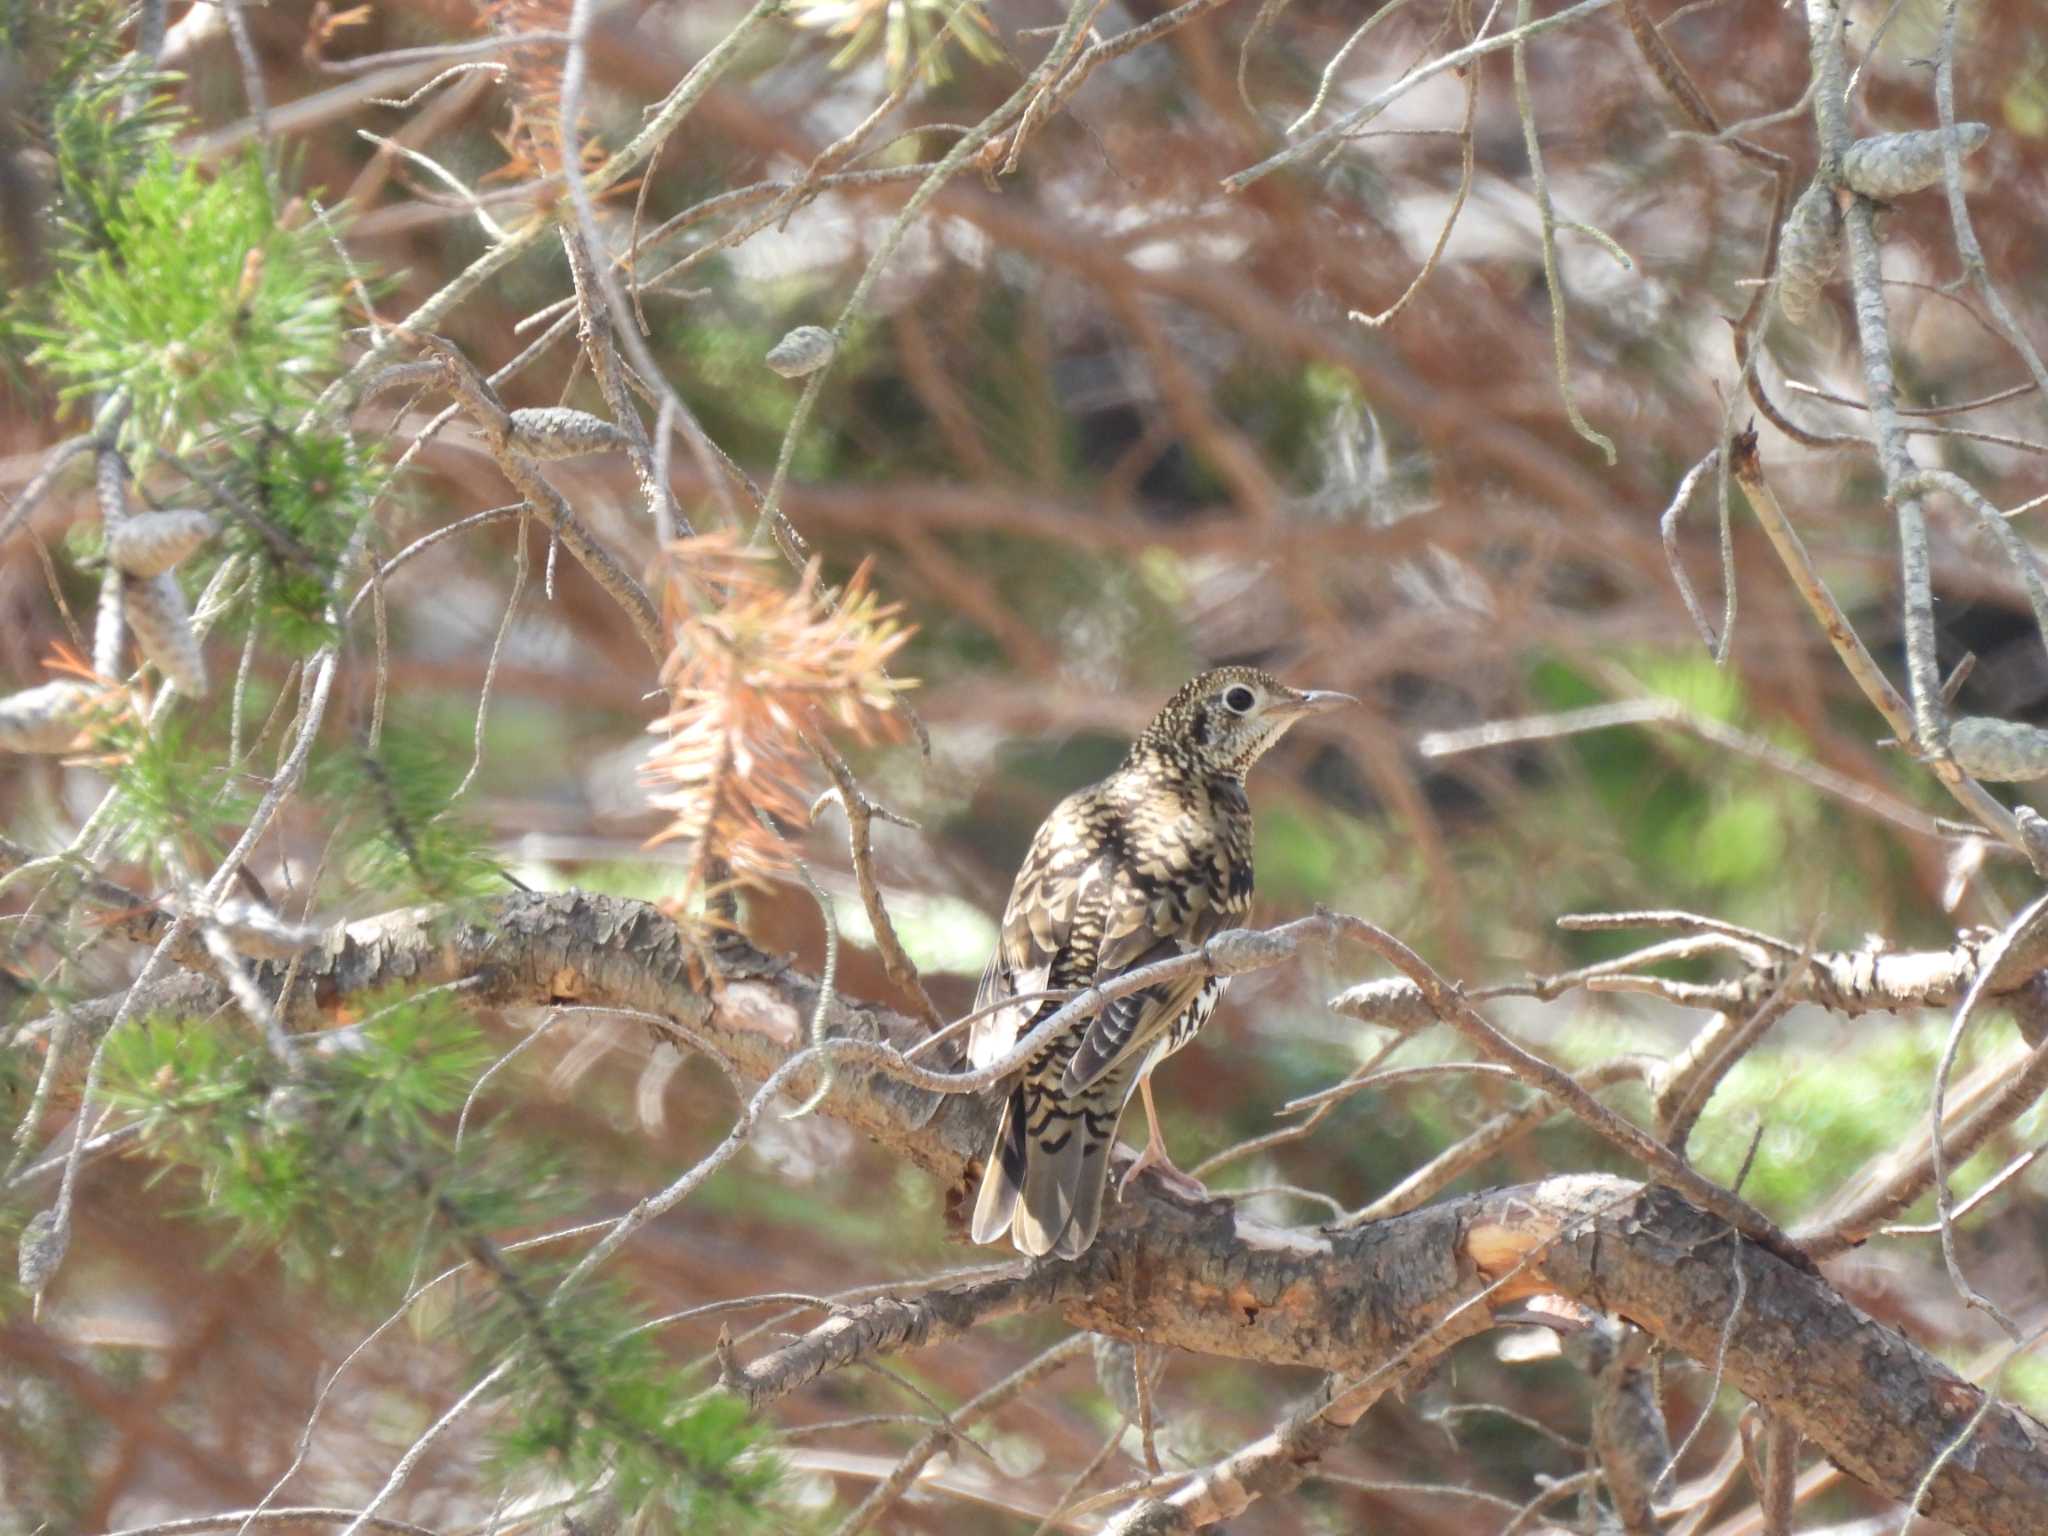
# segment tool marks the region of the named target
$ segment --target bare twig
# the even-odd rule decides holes
[[[364,1517],[361,1511],[325,1507],[305,1506],[229,1512],[170,1520],[114,1532],[110,1536],[202,1536],[202,1533],[304,1523],[321,1524],[349,1524],[360,1520],[367,1529],[398,1536],[440,1536],[433,1528],[382,1516]]]
[[[1390,0],[1370,15],[1353,31],[1325,63],[1318,80],[1317,88],[1310,102],[1296,118],[1287,125],[1287,132],[1292,135],[1300,133],[1321,114],[1337,75],[1351,56],[1374,28],[1404,8],[1408,0]]]
[[[1405,1177],[1364,1206],[1332,1224],[1331,1230],[1341,1231],[1418,1209],[1511,1143],[1561,1112],[1558,1104],[1546,1097],[1539,1097],[1519,1108],[1493,1117]],[[1589,1091],[1621,1082],[1646,1080],[1655,1064],[1649,1057],[1622,1057],[1588,1068],[1576,1076]]]
[[[830,1011],[835,1001],[840,950],[840,928],[830,897],[822,890],[803,858],[791,856],[792,871],[811,897],[818,911],[825,938],[824,954],[819,973],[818,995],[813,1007],[808,1036],[814,1046],[824,1043]],[[828,1056],[822,1060],[816,1087],[804,1101],[784,1114],[785,1120],[807,1118],[829,1095],[835,1085]],[[773,821],[757,808],[756,817],[769,832],[774,832]]]
[[[657,663],[666,658],[669,647],[658,615],[644,588],[590,532],[532,460],[515,448],[511,439],[511,416],[489,383],[459,350],[437,336],[421,335],[414,338],[440,364],[443,383],[472,418],[482,440],[503,473],[536,514],[624,612],[634,630]]]
[[[511,1369],[512,1360],[502,1360],[487,1372],[420,1435],[394,1465],[381,1488],[343,1530],[342,1536],[359,1536],[380,1509],[403,1485],[419,1462],[439,1439],[492,1391]]]
[[[2022,1337],[2020,1327],[1988,1298],[1971,1286],[1963,1273],[1955,1248],[1953,1226],[1953,1194],[1949,1186],[1943,1134],[1948,1083],[1968,1022],[1985,995],[1988,978],[1997,971],[2005,954],[2040,930],[2048,913],[2048,895],[2036,899],[2007,925],[1986,956],[1983,972],[1958,1007],[1935,1074],[1928,1132],[1943,1258],[1950,1280],[1967,1305],[1987,1313],[2014,1341]]]
[[[1693,1129],[1719,1083],[1792,1007],[1797,979],[1805,969],[1799,960],[1786,967],[1777,987],[1744,1016],[1718,1012],[1661,1074],[1654,1107],[1657,1125],[1667,1143],[1684,1156]]]
[[[1768,1417],[1764,1436],[1763,1453],[1763,1482],[1757,1490],[1763,1536],[1791,1536],[1794,1499],[1798,1470],[1798,1453],[1802,1438],[1796,1427],[1777,1417]]]
[[[2022,1151],[1983,1183],[1976,1191],[1946,1215],[1950,1225],[1969,1214],[1996,1194],[2007,1184],[2048,1152],[2048,1141]],[[1927,1223],[1887,1225],[1879,1230],[1886,1236],[1915,1236],[1938,1235],[1944,1230],[1944,1222],[1939,1220]]]
[[[1904,595],[1902,609],[1914,744],[1940,777],[1953,788],[1965,777],[1946,752],[1946,713],[1941,696],[1934,627],[1931,570],[1926,519],[1918,497],[1907,488],[1916,473],[1896,406],[1897,389],[1872,202],[1861,195],[1851,197],[1845,210],[1848,272],[1857,324],[1870,428],[1896,523]],[[1851,142],[1844,78],[1843,11],[1834,0],[1806,0],[1813,72],[1819,86],[1815,96],[1815,120],[1825,162],[1834,167]],[[2007,818],[1986,825],[2017,846]]]
[[[1338,1100],[1332,1098],[1319,1103],[1306,1118],[1295,1125],[1247,1139],[1205,1158],[1189,1171],[1196,1177],[1203,1177],[1235,1161],[1308,1137],[1337,1106]],[[1403,1043],[1405,1037],[1397,1034],[1357,1068],[1351,1076],[1358,1078],[1370,1073]],[[1340,999],[1332,1002],[1332,1007],[1341,1012]],[[1434,1015],[1426,1015],[1426,1022],[1434,1024]]]
[[[1351,310],[1349,318],[1374,330],[1387,325],[1407,307],[1435,271],[1465,205],[1474,181],[1476,157],[1475,123],[1479,100],[1481,71],[1467,70],[1464,114],[1458,132],[1460,143],[1460,178],[1454,197],[1427,258],[1400,296],[1384,309],[1372,314]],[[1394,0],[1374,11],[1345,45],[1346,51],[1362,38],[1366,30],[1397,9],[1402,0]],[[1339,59],[1333,59],[1326,68],[1316,100],[1297,123],[1297,127],[1317,111]]]
[[[1913,742],[1913,721],[1909,709],[1860,640],[1812,562],[1803,543],[1783,511],[1764,473],[1757,447],[1757,434],[1753,427],[1737,437],[1732,447],[1730,468],[1796,587],[1847,671],[1902,744]],[[1979,789],[1978,794],[1995,808],[1996,802]]]
[[[890,1511],[936,1454],[957,1438],[958,1431],[968,1428],[1033,1387],[1088,1346],[1088,1335],[1075,1334],[1037,1355],[957,1409],[951,1415],[950,1424],[934,1428],[907,1451],[887,1477],[837,1527],[832,1536],[857,1536]]]
[[[1973,1077],[1968,1103],[1949,1115],[1937,1151],[1933,1133],[1923,1134],[1915,1145],[1885,1153],[1845,1183],[1842,1193],[1794,1235],[1817,1260],[1850,1250],[1918,1200],[1936,1181],[1937,1156],[1945,1168],[1959,1165],[2036,1103],[2048,1086],[2048,1042],[2040,1046],[1988,1065]]]
[[[1581,414],[1571,387],[1567,350],[1566,298],[1556,254],[1557,220],[1543,166],[1539,135],[1528,84],[1526,40],[1532,29],[1532,0],[1517,0],[1515,39],[1512,55],[1515,97],[1522,124],[1532,190],[1538,208],[1541,255],[1550,304],[1554,368],[1565,413],[1575,433],[1599,449],[1610,467],[1618,460],[1613,441],[1592,427]],[[1731,581],[1727,590],[1728,613],[1723,625],[1723,645],[1733,627],[1734,587]]]
[[[1906,618],[1909,670],[1915,694],[1910,710],[1878,668],[1819,576],[1764,476],[1753,430],[1738,437],[1728,458],[1730,468],[1792,578],[1848,672],[1902,743],[1926,751],[1924,707],[1940,708],[1940,690],[1932,648],[1931,615],[1912,606],[1926,599],[1927,575],[1924,519],[1916,502],[1898,502],[1908,601]],[[1860,243],[1851,242],[1855,269],[1862,274],[1857,286],[1859,325],[1867,319],[1874,329],[1865,339],[1867,387],[1874,420],[1891,422],[1891,456],[1880,453],[1889,488],[1913,473],[1894,414],[1885,416],[1893,400],[1881,288],[1875,282],[1877,256],[1867,228],[1867,209],[1857,200],[1866,220],[1850,227],[1864,231]],[[1955,798],[2006,845],[2027,853],[2027,845],[2009,811],[1956,765],[1944,750],[1932,756],[1930,767]],[[1816,77],[1839,81],[1839,47],[1828,53],[1816,34]],[[1833,120],[1837,139],[1845,136],[1838,100],[1822,126]],[[1833,60],[1833,73],[1819,67],[1823,55]]]
[[[1734,751],[1796,779],[1860,811],[1927,837],[1948,837],[1951,832],[1938,819],[1901,800],[1825,766],[1791,753],[1771,742],[1694,713],[1673,700],[1641,698],[1518,720],[1500,721],[1456,731],[1429,732],[1417,744],[1424,757],[1441,758],[1477,750],[1559,738],[1596,730],[1653,724],[1677,728],[1724,749]]]
[[[70,438],[54,445],[49,449],[42,466],[0,518],[0,547],[30,517],[53,486],[62,470],[76,457],[95,448],[100,434],[96,433]]]
[[[1099,66],[1158,39],[1223,4],[1226,0],[1186,0],[1145,22],[1095,42],[1074,58],[1072,66],[1034,92],[1033,102],[1043,101],[1034,112],[1033,121],[1043,122],[1064,105]],[[1007,167],[1015,160],[1011,139],[1022,139],[1024,124],[1012,133],[997,133],[982,151],[977,160],[986,169],[1000,157]],[[1063,45],[1068,28],[1062,27],[1040,70],[1066,49]]]
[[[516,229],[384,334],[345,372],[324,390],[312,409],[315,416],[336,411],[352,397],[359,384],[392,359],[403,333],[430,332],[443,318],[535,244],[552,234],[555,227],[551,220],[536,219]],[[641,164],[673,132],[762,24],[782,10],[783,0],[757,0],[745,15],[679,82],[630,141],[582,179],[592,195],[609,189]],[[432,74],[432,65],[403,67],[398,74],[414,69]],[[368,95],[384,94],[391,87],[378,84]],[[381,80],[381,74],[364,77],[373,83]]]
[[[473,724],[473,756],[471,765],[449,795],[450,804],[465,793],[482,769],[492,691],[500,662],[523,596],[529,573],[528,522],[522,518],[515,532],[515,554],[513,579],[500,623],[487,656]]]
[[[658,465],[656,447],[649,442],[616,350],[610,308],[599,288],[586,243],[589,232],[579,239],[564,231],[563,242],[575,287],[580,336],[615,423],[627,434],[630,455],[648,511],[664,541],[694,532],[676,504],[673,488]],[[684,419],[681,403],[662,382],[660,407],[663,421]],[[699,465],[709,483],[724,490],[726,483],[706,454]],[[690,440],[694,445],[703,436],[693,417],[689,421]],[[662,447],[667,447],[668,433],[662,432]]]
[[[1648,1133],[1600,1103],[1585,1086],[1553,1064],[1520,1046],[1482,1017],[1459,992],[1400,940],[1370,922],[1343,914],[1321,913],[1340,933],[1366,945],[1420,987],[1441,1019],[1490,1058],[1515,1068],[1518,1075],[1566,1107],[1592,1129],[1670,1182],[1672,1186],[1771,1252],[1804,1269],[1812,1262],[1761,1212],[1699,1174]]]
[[[880,892],[874,868],[871,828],[876,817],[914,828],[912,824],[870,801],[841,755],[822,732],[814,730],[805,737],[815,755],[835,784],[812,808],[813,820],[828,800],[839,805],[847,821],[851,863],[861,899],[889,980],[904,994],[920,1017],[936,1030],[945,1022],[926,990],[914,964],[903,949]]]
[[[1341,1103],[1361,1092],[1390,1083],[1428,1077],[1468,1075],[1515,1077],[1513,1069],[1497,1063],[1449,1061],[1390,1068],[1363,1075],[1355,1074],[1334,1085],[1299,1096],[1281,1105],[1276,1114],[1289,1114]]]
[[[1904,481],[1901,488],[1909,494],[1943,493],[1949,495],[1969,509],[2012,566],[2035,619],[2036,638],[2048,649],[2048,584],[2044,581],[2035,553],[2000,512],[1965,479],[1944,469],[1919,470]]]
[[[370,596],[377,585],[386,580],[399,568],[441,543],[488,524],[524,517],[527,510],[525,503],[521,502],[474,513],[422,535],[376,568],[372,575],[357,592],[345,614],[345,618],[351,619],[366,597]]]
[[[1077,1494],[1118,1451],[1125,1433],[1131,1425],[1131,1418],[1127,1415],[1121,1419],[1088,1462],[1071,1477],[1062,1489],[1052,1508],[1033,1529],[1029,1536],[1046,1536],[1073,1505]]]
[[[1567,913],[1556,918],[1556,926],[1563,931],[1591,932],[1638,928],[1677,928],[1688,932],[1721,936],[1733,942],[1787,957],[1796,957],[1805,953],[1798,945],[1762,931],[1707,915],[1678,910],[1656,909],[1613,912]]]
[[[1092,14],[1097,0],[1070,0],[1063,30],[1043,62],[1003,104],[953,144],[902,206],[884,234],[830,330],[842,350],[856,320],[864,313],[870,295],[908,230],[939,191],[987,143],[1025,112],[1052,78],[1056,65]],[[793,545],[780,505],[799,439],[833,366],[830,360],[808,376],[786,426],[771,479],[752,536],[755,540],[772,531],[793,560],[799,560],[800,548]]]
[[[1957,247],[1966,275],[1991,313],[1997,327],[2023,361],[2037,391],[2048,401],[2048,368],[1991,279],[1970,215],[1962,182],[1961,157],[1956,135],[1954,68],[1959,7],[1956,0],[1947,0],[1935,62],[1935,91],[1940,124],[1943,130],[1943,181]]]
[[[1901,417],[1941,417],[1966,414],[2038,392],[2038,386],[2029,382],[2010,386],[1992,393],[1952,404],[1914,407],[1898,407]],[[1799,380],[1787,379],[1784,384],[1789,391],[1850,409],[1867,410],[1867,403]]]
[[[275,150],[269,126],[269,103],[262,68],[243,9],[244,0],[218,0],[239,63],[244,90],[267,175],[275,176]]]
[[[1252,166],[1223,179],[1224,190],[1237,194],[1274,171],[1312,157],[1351,137],[1385,110],[1394,100],[1433,76],[1449,69],[1461,69],[1486,54],[1521,45],[1534,36],[1576,22],[1611,5],[1615,0],[1582,0],[1564,10],[1481,40],[1446,54],[1405,75],[1348,114]]]
[[[1499,1536],[1516,1536],[1532,1527],[1545,1509],[1558,1502],[1595,1485],[1601,1476],[1595,1468],[1550,1481],[1539,1493],[1524,1504],[1513,1518],[1500,1528]]]
[[[507,239],[508,235],[474,191],[445,167],[421,151],[397,140],[359,129],[358,136],[386,153],[398,156],[421,169],[455,193],[471,211],[486,237],[495,244]]]
[[[1719,656],[1720,643],[1685,571],[1678,541],[1678,523],[1692,499],[1701,478],[1719,464],[1720,450],[1714,449],[1693,466],[1681,480],[1659,524],[1668,566],[1686,609],[1709,652]]]

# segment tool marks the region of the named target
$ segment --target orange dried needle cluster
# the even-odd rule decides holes
[[[780,584],[774,555],[742,548],[726,533],[671,544],[664,587],[665,618],[675,643],[660,675],[673,707],[648,729],[663,739],[641,770],[651,803],[672,817],[651,844],[683,838],[697,847],[681,899],[702,889],[715,859],[724,861],[738,880],[754,883],[791,866],[792,848],[771,823],[800,826],[808,817],[808,734],[833,726],[861,742],[893,738],[902,730],[895,696],[910,683],[887,676],[886,664],[913,632],[900,621],[900,605],[883,602],[869,587],[865,562],[837,595],[821,589],[819,563],[812,560],[793,589]]]
[[[557,45],[512,48],[504,55],[511,105],[510,124],[497,135],[508,156],[507,163],[484,176],[484,181],[524,181],[561,172],[560,94],[563,72],[563,51]],[[485,0],[478,12],[480,23],[498,35],[562,33],[568,29],[572,7],[570,0]],[[584,171],[588,171],[605,158],[602,146],[587,136],[581,146]]]

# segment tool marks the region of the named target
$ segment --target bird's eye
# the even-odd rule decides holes
[[[1228,690],[1224,696],[1224,703],[1235,713],[1244,714],[1250,711],[1255,702],[1255,696],[1249,688],[1239,685]]]

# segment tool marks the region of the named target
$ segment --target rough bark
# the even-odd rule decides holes
[[[1876,1491],[1905,1501],[1947,1451],[1919,1504],[1923,1513],[1982,1536],[2048,1534],[2048,1430],[2009,1405],[1993,1404],[1973,1425],[1984,1395],[1902,1335],[1862,1314],[1820,1276],[1781,1259],[1663,1187],[1590,1174],[1470,1195],[1340,1232],[1271,1228],[1239,1218],[1227,1201],[1187,1204],[1145,1184],[1112,1210],[1089,1253],[848,1310],[750,1364],[727,1354],[727,1381],[761,1405],[844,1363],[953,1337],[992,1317],[1051,1307],[1076,1326],[1222,1356],[1319,1368],[1355,1385],[1414,1369],[1491,1323],[1490,1307],[1550,1292],[1619,1316],[1709,1366]],[[514,895],[455,914],[406,911],[347,926],[306,959],[284,1016],[304,1028],[347,997],[400,983],[424,986],[466,981],[471,1003],[610,1006],[674,1024],[750,1078],[764,1078],[804,1046],[818,991],[812,977],[735,939],[700,944],[652,906],[600,895]],[[933,1174],[943,1189],[962,1188],[984,1147],[993,1107],[979,1096],[936,1094],[898,1082],[862,1061],[840,1062],[823,1110]],[[920,1024],[884,1010],[836,999],[828,1012],[830,1034],[906,1049],[925,1036]],[[226,1001],[216,982],[186,976],[155,1000],[194,1010]]]

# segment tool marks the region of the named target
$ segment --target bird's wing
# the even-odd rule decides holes
[[[1054,964],[1071,951],[1076,915],[1084,900],[1099,901],[1109,874],[1108,861],[1088,833],[1091,791],[1081,791],[1061,802],[1040,827],[1013,885],[997,940],[976,995],[975,1008],[1067,984],[1067,978],[1054,979]],[[975,1068],[990,1066],[1008,1054],[1047,1004],[1031,1000],[991,1012],[971,1025],[968,1057]]]
[[[1213,849],[1169,840],[1154,861],[1121,871],[1098,959],[1097,983],[1200,946],[1229,920],[1224,906],[1230,899],[1227,874],[1213,863]],[[1210,978],[1199,972],[1115,999],[1098,1013],[1068,1065],[1062,1085],[1063,1093],[1077,1093],[1136,1051],[1146,1048],[1189,1006]]]

